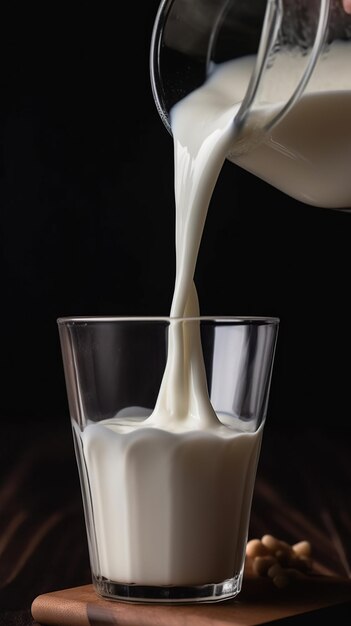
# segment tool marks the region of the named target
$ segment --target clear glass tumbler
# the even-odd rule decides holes
[[[125,601],[167,603],[214,602],[236,596],[241,589],[252,498],[267,408],[279,322],[278,318],[221,317],[173,318],[65,317],[58,320],[67,393],[84,508],[93,584],[97,593],[102,597]],[[169,373],[176,362],[174,347],[174,336],[192,339],[194,347],[198,338],[202,367],[174,368],[173,376]],[[174,414],[169,407],[184,406],[185,388],[195,400],[188,414]],[[169,385],[162,410],[160,398],[167,376]],[[187,372],[192,374],[192,390],[185,383]],[[201,387],[201,375],[206,385]]]

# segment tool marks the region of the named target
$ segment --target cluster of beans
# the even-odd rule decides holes
[[[267,534],[260,539],[252,539],[248,541],[246,548],[246,556],[250,563],[254,575],[262,577],[269,577],[275,586],[281,588],[285,587],[292,581],[305,576],[312,572],[311,544],[307,541],[301,541],[292,545],[271,535]]]

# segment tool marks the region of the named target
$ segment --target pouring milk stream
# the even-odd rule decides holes
[[[344,71],[351,71],[351,41],[341,41],[332,47],[320,64],[320,72],[312,76],[301,98],[281,120],[262,139],[261,122],[273,114],[263,105],[250,115],[238,136],[233,121],[243,99],[255,59],[250,57],[226,62],[215,67],[204,84],[176,103],[170,112],[169,118],[174,142],[176,230],[176,275],[170,317],[168,358],[156,405],[151,415],[143,419],[119,418],[88,425],[82,433],[76,427],[76,436],[83,446],[94,511],[96,540],[100,557],[99,576],[118,583],[164,586],[201,585],[238,577],[237,593],[240,589],[251,499],[262,435],[262,426],[255,432],[240,432],[227,423],[225,417],[215,413],[208,395],[198,320],[184,327],[176,318],[198,316],[200,312],[194,277],[197,257],[211,197],[225,159],[231,160],[305,202],[332,207],[351,207],[351,89],[346,90],[339,80]],[[145,459],[151,455],[157,460],[152,471],[145,471]],[[174,495],[182,492],[182,508],[174,509]],[[272,89],[284,89],[284,80],[290,77],[282,75],[280,85],[272,84]],[[325,125],[326,113],[334,120],[331,126]]]

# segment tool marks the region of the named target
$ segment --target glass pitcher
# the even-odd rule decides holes
[[[235,140],[226,158],[299,201],[320,207],[351,210],[351,15],[346,13],[340,0],[206,0],[163,0],[159,7],[153,28],[150,56],[151,85],[156,105],[163,122],[171,134],[171,111],[179,101],[201,86],[224,64],[231,64],[234,103],[238,104],[234,118]],[[242,71],[243,63],[246,68],[244,81]],[[251,141],[244,140],[250,133]]]

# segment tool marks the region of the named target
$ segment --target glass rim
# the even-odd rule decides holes
[[[235,316],[213,315],[185,316],[180,317],[162,316],[94,316],[67,316],[59,317],[56,321],[58,325],[79,324],[101,323],[122,322],[164,322],[168,323],[175,322],[179,322],[208,321],[216,323],[231,323],[235,324],[255,322],[264,324],[279,325],[281,318],[274,316],[255,316],[243,315]]]

